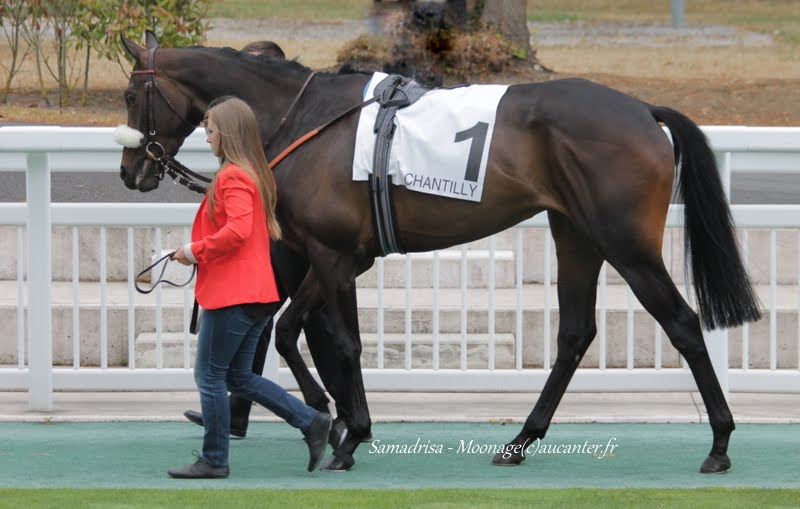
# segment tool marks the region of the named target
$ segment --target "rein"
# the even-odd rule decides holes
[[[159,162],[166,173],[173,179],[173,183],[183,185],[190,190],[202,194],[206,194],[207,188],[197,182],[198,180],[209,184],[212,180],[191,170],[171,156],[163,156]]]
[[[173,251],[162,257],[139,273],[134,280],[134,285],[137,291],[142,294],[148,294],[155,290],[158,284],[164,283],[178,288],[187,286],[192,280],[196,274],[197,266],[193,264],[192,267],[192,273],[188,280],[182,284],[178,284],[168,280],[163,279],[169,259],[176,253]],[[152,283],[151,287],[147,289],[141,288],[138,283],[138,279],[157,266],[164,260],[168,260],[163,265],[160,273],[155,283]]]
[[[134,279],[134,285],[137,291],[142,294],[148,294],[154,291],[159,284],[164,283],[178,288],[187,286],[192,281],[196,274],[197,270],[197,264],[192,264],[192,272],[188,280],[181,284],[177,284],[168,280],[163,279],[166,268],[169,261],[176,251],[172,251],[155,262],[140,272]],[[161,271],[156,281],[152,284],[150,288],[146,289],[140,287],[138,281],[143,275],[157,266],[161,261],[164,261]],[[193,305],[192,315],[190,321],[189,333],[197,334],[199,330],[198,325],[200,314],[196,298]]]
[[[275,166],[279,163],[292,152],[301,145],[318,134],[325,129],[337,121],[355,111],[357,111],[377,101],[378,97],[374,97],[350,108],[327,122],[308,132],[293,142],[271,161],[268,163],[270,168],[274,170]]]

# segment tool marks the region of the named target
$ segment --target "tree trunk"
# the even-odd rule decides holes
[[[22,60],[28,55],[29,47],[20,57],[20,38],[21,36],[20,29],[22,22],[17,19],[12,12],[11,18],[5,22],[11,28],[6,28],[6,37],[10,46],[12,56],[11,63],[9,67],[2,65],[2,67],[7,73],[0,103],[6,104],[11,89],[11,85],[14,78],[22,64]],[[10,29],[10,35],[7,33]]]
[[[88,41],[86,41],[87,46],[86,49],[86,53],[84,70],[84,74],[83,89],[80,100],[80,106],[86,106],[88,99],[88,86],[89,76],[90,56],[90,52],[91,48]]]
[[[494,26],[513,46],[516,56],[526,59],[533,54],[530,44],[530,34],[527,23],[527,0],[492,0],[483,3],[483,9],[480,15],[480,21],[485,24]]]
[[[37,78],[41,96],[44,101],[46,106],[50,107],[50,103],[48,95],[46,86],[44,82],[41,58],[41,39],[36,44],[35,51],[35,55],[37,74]]]
[[[16,72],[17,60],[18,56],[17,51],[18,47],[16,45],[12,45],[11,52],[12,50],[12,60],[10,66],[7,70],[6,78],[2,94],[2,98],[0,98],[0,103],[6,104],[7,100],[10,93],[11,86],[14,76]]]
[[[426,86],[441,86],[447,73],[462,81],[474,76],[500,72],[520,66],[540,70],[546,70],[537,60],[535,52],[531,47],[527,19],[527,0],[448,0],[444,2],[414,2],[410,0],[374,0],[375,13],[390,11],[405,14],[390,32],[384,72],[401,74],[415,79]],[[341,64],[357,69],[359,57],[347,57]]]
[[[56,35],[58,66],[58,79],[60,95],[59,104],[60,107],[68,107],[70,102],[69,91],[69,86],[67,65],[66,28],[59,28]]]

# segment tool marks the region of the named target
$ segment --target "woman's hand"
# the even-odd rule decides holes
[[[170,259],[178,262],[183,265],[188,266],[192,265],[192,263],[186,256],[183,245],[179,248],[178,248]]]

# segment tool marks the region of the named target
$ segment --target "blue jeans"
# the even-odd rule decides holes
[[[256,320],[250,317],[241,306],[231,306],[219,309],[204,311],[198,338],[194,375],[199,390],[205,431],[204,435],[202,459],[212,466],[226,466],[228,462],[230,419],[228,391],[245,398],[257,402],[305,433],[318,413],[275,383],[251,372],[257,342],[269,319]]]

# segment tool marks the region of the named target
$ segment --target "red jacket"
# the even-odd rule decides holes
[[[203,198],[193,224],[189,258],[194,258],[198,267],[195,295],[198,302],[204,309],[216,309],[238,304],[253,303],[267,303],[280,300],[271,263],[268,227],[262,202],[255,184],[245,171],[230,163],[219,172],[215,188],[215,207],[213,224],[209,215],[208,196]]]

